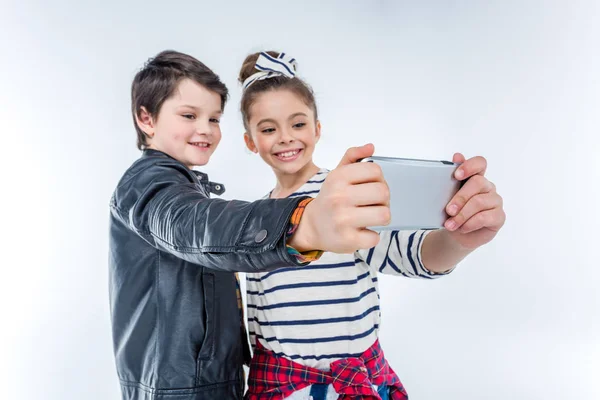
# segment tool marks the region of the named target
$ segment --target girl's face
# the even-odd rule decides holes
[[[316,121],[313,110],[299,97],[294,93],[288,90],[272,90],[259,95],[254,103],[250,108],[250,119],[248,123],[249,132],[245,133],[244,137],[248,149],[259,154],[264,161],[277,173],[288,174],[295,174],[301,171],[303,167],[312,162],[312,158],[315,146],[319,139],[321,130],[320,123]]]

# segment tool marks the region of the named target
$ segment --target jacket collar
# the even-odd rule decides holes
[[[225,187],[223,184],[210,181],[208,175],[202,172],[194,170],[190,170],[206,188],[212,193],[219,196],[225,193]],[[169,155],[161,151],[147,148],[143,150],[142,158],[155,157],[168,158],[178,162],[180,162]]]

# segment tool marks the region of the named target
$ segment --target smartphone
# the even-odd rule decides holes
[[[454,177],[454,172],[460,164],[446,161],[427,160],[372,156],[361,161],[377,163],[381,168],[390,190],[390,198],[391,222],[388,226],[377,226],[368,228],[376,231],[391,230],[402,230],[435,229],[442,228],[448,216],[445,210],[447,205],[460,188],[463,182],[458,180]]]

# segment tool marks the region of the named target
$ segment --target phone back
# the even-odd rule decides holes
[[[460,164],[444,161],[418,160],[413,159],[382,157],[370,157],[362,161],[377,163],[381,168],[390,189],[390,206],[392,218],[391,223],[384,227],[369,227],[375,231],[388,230],[401,230],[434,229],[441,228],[448,217],[444,208],[460,188],[462,183],[454,178],[453,173]]]

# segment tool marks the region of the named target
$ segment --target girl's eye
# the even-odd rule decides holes
[[[273,128],[266,128],[261,131],[263,133],[271,133],[275,131],[275,129]]]
[[[307,123],[302,122],[298,123],[292,126],[295,128],[301,128],[307,125],[305,124]]]
[[[210,118],[210,122],[214,123],[218,123],[216,124],[220,123],[220,120],[216,118],[212,118],[211,120]]]
[[[192,120],[196,118],[195,117],[193,114],[184,114],[183,116],[184,118]]]

